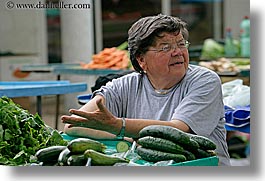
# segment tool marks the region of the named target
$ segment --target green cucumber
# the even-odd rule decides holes
[[[191,137],[190,138],[198,143],[201,149],[206,150],[214,150],[216,149],[216,145],[213,141],[206,137],[198,135],[191,135]]]
[[[110,155],[109,155],[95,151],[96,150],[89,149],[84,152],[85,158],[91,158],[91,165],[94,166],[112,166],[117,163],[129,163],[129,160],[121,157]]]
[[[195,150],[197,149],[199,145],[196,143],[195,143],[192,141],[187,133],[181,130],[171,126],[161,125],[150,125],[145,127],[139,131],[139,137],[150,136],[161,138],[168,140],[169,140],[184,147],[185,146],[191,149],[191,148]],[[193,148],[191,147],[194,146]]]
[[[178,129],[171,126],[159,125],[149,125],[140,130],[139,135],[140,138],[146,136],[150,136],[162,138],[173,141],[173,142],[178,143],[186,143],[188,140],[189,142],[189,136],[185,134],[186,133]]]
[[[182,154],[186,157],[187,161],[191,160],[195,160],[196,158],[196,156],[191,152],[187,150],[184,150]]]
[[[181,154],[177,154],[164,152],[156,150],[145,148],[141,146],[138,146],[136,149],[136,153],[144,160],[150,162],[154,162],[170,160],[174,160],[176,163],[185,161],[187,160],[185,156]]]
[[[195,141],[191,139],[190,139],[186,142],[184,143],[186,144],[182,143],[181,145],[185,150],[192,151],[196,150],[200,147],[198,143]]]
[[[168,152],[173,153],[183,153],[184,150],[183,147],[182,147],[175,143],[169,140],[164,139],[162,138],[158,138],[150,136],[145,136],[140,138],[139,138],[137,142],[140,145],[145,148],[155,149],[156,150]]]
[[[52,162],[56,160],[57,161],[60,154],[66,147],[67,149],[67,146],[62,146],[56,145],[58,146],[51,146],[38,150],[35,154],[36,157],[39,162]]]
[[[197,149],[197,150],[193,152],[195,156],[197,159],[210,157],[213,156],[212,153],[206,151],[201,149]]]
[[[88,149],[92,149],[99,152],[104,152],[106,148],[106,145],[98,141],[87,138],[76,138],[78,139],[71,140],[67,146],[67,147],[72,153],[77,154],[81,154]]]
[[[78,154],[74,155],[69,156],[68,160],[67,158],[67,165],[70,166],[85,166],[87,162],[87,159],[84,154]]]

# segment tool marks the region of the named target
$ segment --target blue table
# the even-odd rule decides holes
[[[63,74],[67,74],[84,75],[105,75],[113,73],[120,73],[126,70],[105,69],[88,69],[82,68],[79,64],[78,66],[74,65],[72,66],[59,66],[54,68],[53,72],[58,75]]]
[[[20,81],[16,82],[0,82],[0,97],[5,96],[12,98],[18,97],[22,97],[37,96],[37,111],[40,116],[41,116],[41,96],[46,95],[55,95],[66,94],[70,93],[86,91],[87,89],[87,84],[85,83],[70,83],[70,81]],[[57,130],[58,118],[58,112],[56,112],[56,124],[55,126]]]
[[[61,74],[69,74],[88,75],[104,75],[112,73],[116,73],[123,72],[124,70],[104,69],[85,69],[80,66],[80,64],[74,64],[68,63],[70,64],[62,63],[50,63],[52,64],[48,64],[30,65],[25,65],[20,68],[20,69],[22,72],[26,72],[45,73],[53,73],[58,75],[57,80],[59,80]]]
[[[29,65],[25,65],[20,68],[20,71],[25,72],[32,73],[30,72],[39,73],[52,73],[56,75],[57,75],[57,80],[60,80],[61,78],[61,74],[68,74],[87,75],[106,75],[112,73],[117,73],[125,71],[125,70],[102,69],[83,69],[79,63],[51,63],[49,64],[39,64]],[[59,99],[60,95],[56,95],[56,115],[58,115],[59,109]]]

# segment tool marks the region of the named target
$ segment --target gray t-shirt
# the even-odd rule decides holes
[[[207,137],[214,141],[217,145],[216,153],[218,154],[220,165],[230,165],[229,157],[226,139],[226,131],[224,126],[225,122],[224,113],[224,108],[220,77],[214,72],[202,67],[193,65],[190,65],[185,76],[182,81],[175,86],[171,88],[169,92],[165,95],[159,94],[155,91],[146,75],[142,75],[138,73],[131,73],[107,83],[106,86],[102,86],[99,90],[95,91],[93,95],[100,94],[104,96],[106,100],[106,106],[115,116],[119,117],[148,119],[152,119],[164,121],[169,121],[173,119],[181,120],[187,124],[192,129],[194,133]]]

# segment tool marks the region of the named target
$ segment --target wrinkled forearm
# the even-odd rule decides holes
[[[98,101],[100,98],[104,103],[104,98],[101,96],[97,96],[88,103],[78,110],[73,109],[69,111],[74,115],[68,116],[62,116],[63,123],[69,123],[65,125],[64,132],[68,134],[73,136],[84,137],[88,137],[98,139],[115,139],[117,134],[119,134],[122,127],[122,118],[117,118],[112,115],[102,104],[102,102]],[[139,131],[143,128],[149,125],[166,125],[175,127],[185,132],[190,132],[191,130],[187,124],[180,120],[163,121],[159,120],[136,119],[132,118],[125,118],[125,136],[132,138],[139,138]],[[73,127],[69,128],[69,124],[73,124]],[[100,111],[94,111],[98,109],[98,107]]]
[[[138,119],[130,119],[126,118],[125,136],[134,138],[138,138],[139,136],[139,131],[145,127],[151,125],[165,125],[174,127],[179,129],[185,132],[191,132],[191,131],[188,125],[182,121],[180,120],[163,121],[157,120]]]
[[[99,130],[91,129],[90,128],[76,127],[68,128],[69,125],[67,123],[64,128],[64,133],[65,133],[71,136],[81,137],[85,137],[95,139],[116,139],[116,135],[112,134],[111,133]],[[124,137],[124,140],[126,140],[130,142],[133,142],[133,140],[132,138]]]
[[[99,130],[91,129],[90,128],[76,127],[69,128],[68,126],[70,125],[66,124],[64,128],[64,133],[65,133],[71,136],[83,137],[87,137],[97,139],[115,139],[116,137],[116,135],[112,134],[111,133]]]

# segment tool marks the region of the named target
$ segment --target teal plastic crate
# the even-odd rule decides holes
[[[167,166],[218,166],[218,162],[219,160],[217,156],[214,156],[210,157],[204,158],[188,161],[182,162],[166,165]],[[154,164],[143,160],[139,160],[135,162],[140,165],[144,165],[153,166]]]
[[[178,163],[167,165],[168,166],[218,166],[218,162],[219,160],[217,156],[213,156],[211,157],[210,157],[199,159],[188,161]],[[117,153],[116,146],[120,141],[121,140],[97,140],[106,145],[106,151],[105,149],[106,154],[113,154]],[[151,166],[154,164],[143,160],[137,160],[135,163],[140,166]],[[70,136],[66,134],[62,134],[63,138],[69,141],[77,138],[79,137],[76,137]],[[131,145],[131,143],[127,141],[125,141],[130,147]]]
[[[193,160],[191,161],[187,161],[174,164],[171,165],[174,166],[218,166],[218,164],[219,160],[217,156],[213,156],[211,157],[205,158]]]

